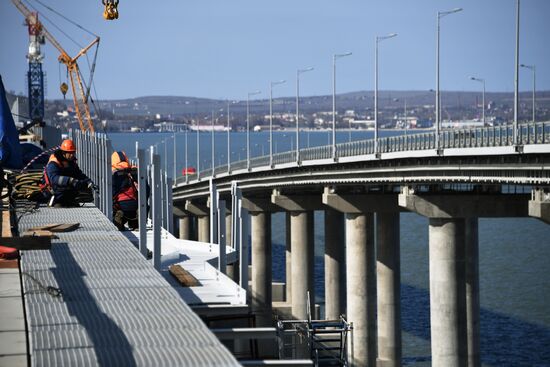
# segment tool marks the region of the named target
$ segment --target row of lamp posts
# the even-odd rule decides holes
[[[438,152],[441,148],[440,143],[441,119],[440,67],[440,22],[442,17],[463,11],[462,7],[450,10],[437,12],[436,65],[435,142],[435,146]],[[516,67],[514,109],[514,145],[517,145],[518,74],[519,66],[532,70],[533,75],[532,119],[535,123],[535,111],[536,69],[534,65],[519,64],[519,18],[520,0],[516,0]],[[375,77],[374,100],[374,153],[379,157],[378,133],[379,129],[378,118],[378,44],[383,41],[397,36],[396,32],[383,36],[375,36]],[[333,55],[332,102],[332,158],[337,161],[336,136],[336,60],[353,54],[350,52]],[[312,71],[313,67],[298,69],[296,75],[296,162],[300,164],[300,150],[299,127],[300,116],[299,111],[299,97],[300,75],[305,72]],[[250,143],[250,97],[260,94],[258,89],[247,94],[246,107],[246,151],[247,169],[250,169],[251,148]],[[270,83],[269,107],[270,125],[269,138],[270,144],[270,166],[273,166],[273,87],[285,83],[285,79]],[[230,137],[230,129],[229,100],[227,106],[227,163],[229,171],[231,166]],[[471,80],[482,83],[483,89],[482,103],[483,107],[482,118],[485,125],[485,79],[471,76]],[[197,127],[197,158],[200,153],[199,129]],[[214,143],[212,143],[212,171],[214,168]],[[185,167],[187,167],[187,131],[186,134],[186,157]],[[198,157],[197,173],[200,174],[200,164]],[[176,156],[175,139],[174,135],[174,156]],[[212,111],[212,125],[214,124],[214,116]],[[215,128],[212,126],[212,140]],[[174,178],[176,173],[174,162]]]

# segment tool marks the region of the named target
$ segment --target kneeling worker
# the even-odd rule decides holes
[[[111,158],[112,162],[112,178],[113,200],[113,221],[117,228],[121,231],[125,229],[125,224],[128,223],[130,229],[137,229],[139,225],[138,216],[138,189],[137,168],[129,163],[127,156],[124,151],[118,151],[113,153]]]
[[[80,190],[93,187],[92,181],[81,171],[76,162],[76,148],[74,142],[69,139],[65,139],[62,143],[59,149],[52,154],[44,170],[44,175],[43,179],[46,186],[53,195],[53,200],[50,205],[57,207],[71,207],[80,206],[76,199]]]

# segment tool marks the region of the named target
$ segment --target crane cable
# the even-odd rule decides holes
[[[85,102],[87,102],[89,98],[91,101],[98,116],[101,120],[101,112],[99,108],[95,103],[93,99],[90,99],[90,93],[90,89],[93,85],[94,93],[97,100],[97,93],[93,79],[93,75],[95,71],[95,66],[96,66],[99,43],[97,43],[95,50],[93,62],[91,66],[90,65],[89,58],[87,53],[85,54],[90,72],[90,76],[89,81],[87,85],[79,68],[79,72],[86,90],[85,98]],[[95,37],[99,38],[99,36],[75,22],[65,16],[49,6],[45,5],[44,3],[39,0],[33,0],[45,8],[64,19],[78,28]],[[82,49],[84,46],[79,43],[71,37],[58,26],[50,19],[41,13],[42,17],[50,23],[59,31],[75,44]],[[37,11],[37,9],[27,1],[21,0],[26,2],[28,6]],[[102,126],[103,131],[106,133],[104,127]]]
[[[66,17],[62,14],[58,12],[52,8],[46,5],[39,0],[33,0],[35,1],[44,7],[61,17],[72,24],[84,31],[95,37],[99,37],[99,36],[92,32],[88,30],[79,24],[73,21]]]

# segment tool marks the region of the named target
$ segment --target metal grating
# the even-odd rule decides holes
[[[50,251],[23,251],[21,265],[28,323],[31,366],[239,366],[237,362],[228,350],[223,346],[166,281],[137,250],[98,209],[90,205],[80,208],[55,209],[51,208],[42,208],[21,218],[19,228],[21,232],[31,227],[55,223],[79,222],[82,226],[74,232],[58,233]],[[54,297],[45,291],[46,286],[61,288],[62,297]]]

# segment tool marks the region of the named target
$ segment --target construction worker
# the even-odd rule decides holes
[[[53,196],[50,206],[61,207],[75,207],[80,205],[76,199],[80,190],[88,189],[94,186],[92,182],[80,169],[77,164],[75,155],[76,149],[74,142],[69,139],[65,139],[62,143],[59,149],[52,154],[44,170],[43,181]]]
[[[137,229],[139,225],[138,216],[138,189],[137,168],[131,165],[124,151],[117,151],[112,154],[111,160],[112,162],[112,180],[113,202],[113,222],[121,232],[125,229],[125,224],[128,223],[130,230]]]

